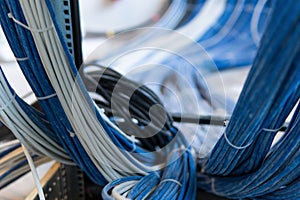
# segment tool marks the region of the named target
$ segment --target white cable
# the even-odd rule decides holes
[[[34,153],[46,155],[63,163],[69,164],[73,164],[68,155],[63,148],[46,135],[47,134],[42,131],[37,124],[34,123],[31,119],[23,110],[20,106],[15,100],[2,74],[0,72],[0,107],[4,107],[0,113],[0,119],[14,134],[22,143],[27,145]]]
[[[30,154],[24,145],[22,143],[22,146],[24,153],[26,157],[32,173],[34,180],[35,184],[37,188],[40,200],[45,200],[45,198],[42,186],[36,169],[33,161]]]
[[[40,33],[33,32],[33,37],[45,69],[52,84],[63,107],[76,135],[98,169],[108,181],[111,181],[133,173],[147,174],[147,171],[151,171],[156,170],[162,167],[162,165],[148,166],[139,161],[130,154],[118,148],[108,136],[96,117],[94,105],[90,105],[83,94],[78,84],[73,76],[71,69],[57,35],[56,31],[51,30],[46,32]],[[31,1],[21,0],[20,2],[28,25],[36,29],[42,29],[51,25],[52,21],[49,15],[45,1]]]
[[[15,180],[22,175],[30,170],[30,166],[28,165],[24,165],[14,170],[2,179],[1,179],[0,183],[0,187],[2,187]],[[26,157],[22,152],[22,157],[18,159],[19,158],[12,158],[9,163],[5,163],[5,166],[3,164],[3,168],[1,165],[1,169],[0,173],[3,173],[3,169],[6,171],[8,169],[9,169],[25,159],[26,159]],[[36,166],[39,166],[50,161],[51,161],[51,159],[47,157],[40,157],[36,159],[38,160],[33,161]],[[4,166],[5,167],[7,168],[5,170]]]
[[[127,192],[134,187],[137,182],[138,184],[138,181],[129,181],[122,183],[114,187],[112,191],[112,197],[116,199],[117,200],[129,200],[126,196]]]
[[[14,140],[1,143],[3,142],[0,142],[0,150],[10,148],[12,146],[21,143],[16,139]]]

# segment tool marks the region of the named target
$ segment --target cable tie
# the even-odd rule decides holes
[[[246,149],[247,148],[252,144],[252,141],[248,144],[244,146],[237,146],[231,143],[227,137],[226,131],[225,130],[224,134],[223,134],[226,141],[230,146],[238,150]]]
[[[153,173],[158,179],[162,179],[161,178],[158,172],[154,171]]]
[[[71,138],[72,136],[72,138],[75,137],[75,132],[71,131],[67,128],[66,129],[68,132]]]
[[[54,97],[58,95],[55,93],[53,94],[42,97],[36,97],[38,101],[39,100],[46,100]]]
[[[211,187],[212,193],[219,196],[223,196],[223,194],[219,192],[216,191],[215,182],[215,178],[211,178]]]
[[[160,184],[164,183],[165,182],[171,182],[175,183],[181,187],[182,187],[182,184],[178,181],[174,179],[165,179],[161,181]]]
[[[135,138],[135,136],[133,135],[131,135],[133,147],[131,151],[129,152],[132,153],[136,150],[136,143],[134,142]]]
[[[272,129],[264,128],[261,130],[268,132],[277,132],[281,130],[284,126],[283,124],[282,126],[276,129]]]
[[[28,57],[20,58],[15,57],[16,61],[25,61],[30,59]]]
[[[175,155],[177,156],[175,153],[179,152],[178,153],[178,156],[181,156],[186,152],[184,151],[189,151],[189,149],[183,145],[180,146],[180,147],[172,149],[168,155],[168,159],[166,160],[169,160]]]
[[[183,152],[188,151],[188,148],[183,145],[179,146],[181,147],[172,150],[170,154],[171,155],[172,155],[178,151],[180,153],[185,153]]]
[[[229,120],[224,120],[224,126],[227,127],[229,123]]]
[[[0,107],[0,111],[2,111],[11,105],[14,100],[15,100],[16,94],[15,92],[13,96],[11,97],[13,98],[10,98],[8,102],[2,106]]]
[[[24,24],[15,18],[14,17],[12,14],[13,13],[8,13],[8,17],[14,21],[15,23],[28,30],[32,32],[35,32],[39,33],[48,31],[54,28],[53,24],[50,26],[42,29],[38,29],[30,27]]]
[[[68,132],[70,133],[70,137],[73,137],[71,138],[75,137],[75,133],[73,132]]]
[[[217,194],[215,187],[215,180],[213,177],[211,180],[211,189],[214,194]]]

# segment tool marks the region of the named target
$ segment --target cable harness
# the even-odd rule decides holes
[[[229,32],[236,30],[248,32],[249,27],[243,25],[244,20],[251,21],[252,38],[250,43],[235,49],[240,51],[249,46],[253,47],[244,64],[251,62],[251,56],[259,41],[261,29],[256,29],[255,25],[260,23],[256,13],[262,13],[266,4],[272,8],[270,16],[249,74],[241,94],[226,128],[211,152],[205,157],[198,158],[183,133],[174,125],[173,119],[155,93],[145,86],[130,80],[114,70],[94,63],[86,64],[78,71],[60,29],[50,0],[41,1],[37,0],[0,0],[0,22],[12,50],[21,69],[37,98],[42,110],[38,111],[20,98],[6,80],[4,72],[0,71],[0,119],[14,134],[22,144],[32,169],[34,168],[27,149],[39,156],[45,155],[60,162],[79,166],[95,183],[105,186],[102,192],[103,199],[195,199],[198,187],[215,194],[234,199],[300,199],[300,147],[300,117],[299,113],[300,81],[300,47],[299,43],[300,27],[300,2],[286,2],[282,0],[276,0],[271,3],[264,1],[253,8],[253,13],[242,7],[255,4],[259,1],[222,1],[219,8],[224,11],[220,19],[220,11],[212,21],[219,19],[218,23],[223,25],[222,29],[211,28],[207,25],[193,37],[207,48],[222,54],[219,45],[227,48],[235,34]],[[293,116],[283,136],[276,144],[272,145],[274,138],[283,125],[294,107],[296,107]],[[182,30],[200,19],[201,13],[192,12],[188,21],[183,21]],[[21,173],[12,174],[8,171],[11,177],[0,176],[1,188]],[[203,12],[208,12],[214,1],[198,2]],[[35,175],[39,190],[40,198],[44,199],[42,190]],[[156,55],[146,55],[147,59],[156,59]],[[159,58],[164,63],[173,58]],[[13,151],[20,146],[12,146],[9,152]],[[182,11],[176,22],[185,15]],[[229,64],[240,66],[234,62]],[[218,67],[222,68],[223,61]]]

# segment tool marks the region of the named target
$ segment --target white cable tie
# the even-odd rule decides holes
[[[36,97],[38,101],[39,100],[46,100],[54,97],[58,95],[55,93],[53,94],[42,97]]]
[[[224,126],[227,127],[229,123],[229,120],[224,120]]]
[[[70,130],[66,128],[69,134],[70,134],[70,138],[71,136],[72,138],[76,136],[75,132],[71,131]]]
[[[247,148],[252,144],[252,141],[248,144],[244,146],[237,146],[231,143],[227,137],[226,131],[225,130],[224,134],[223,134],[226,141],[230,146],[238,150],[246,149]]]
[[[130,153],[134,153],[134,152],[136,149],[135,136],[133,135],[131,135],[133,147],[131,151],[130,152]]]
[[[178,148],[176,148],[171,151],[170,155],[172,155],[178,151],[178,152],[183,154],[185,151],[189,151],[189,149],[183,145],[182,145]]]
[[[171,182],[175,183],[181,187],[182,187],[182,184],[178,181],[174,179],[165,179],[161,181],[160,184],[162,184],[164,182]]]
[[[158,172],[154,171],[153,173],[158,179],[162,179],[161,178]]]
[[[28,57],[20,58],[15,57],[16,61],[26,61],[30,59]]]
[[[213,194],[218,194],[216,193],[215,184],[215,180],[213,177],[211,180],[211,187]]]
[[[51,24],[51,26],[41,29],[38,29],[30,27],[24,24],[15,18],[14,17],[12,14],[13,13],[8,13],[8,17],[12,19],[15,23],[32,32],[35,32],[39,33],[48,31],[54,28],[53,24]]]
[[[276,129],[273,129],[263,128],[263,131],[270,132],[276,132],[280,131],[283,126],[284,128],[284,125],[282,125],[282,126]]]
[[[71,138],[75,137],[75,133],[74,132],[70,132],[69,130],[70,136],[71,137],[73,137]]]
[[[8,102],[2,106],[0,106],[0,111],[2,111],[11,105],[14,100],[15,100],[16,94],[15,92],[13,96],[11,97],[13,98],[10,98]]]

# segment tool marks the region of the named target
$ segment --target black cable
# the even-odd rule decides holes
[[[129,135],[136,133],[140,134],[136,137],[140,140],[144,147],[150,150],[155,150],[156,146],[162,147],[169,143],[171,137],[169,130],[173,122],[172,118],[166,111],[162,103],[156,95],[147,87],[132,81],[128,79],[119,73],[112,69],[103,67],[96,64],[85,64],[80,71],[87,89],[90,92],[94,92],[101,96],[104,100],[95,99],[95,102],[99,107],[104,109],[107,116],[119,126],[123,131]],[[152,112],[150,118],[149,111],[154,105],[158,107],[160,112]],[[97,71],[89,71],[86,69],[90,66],[97,67]],[[147,129],[143,128],[147,125]],[[123,121],[121,121],[117,119],[122,119]]]

